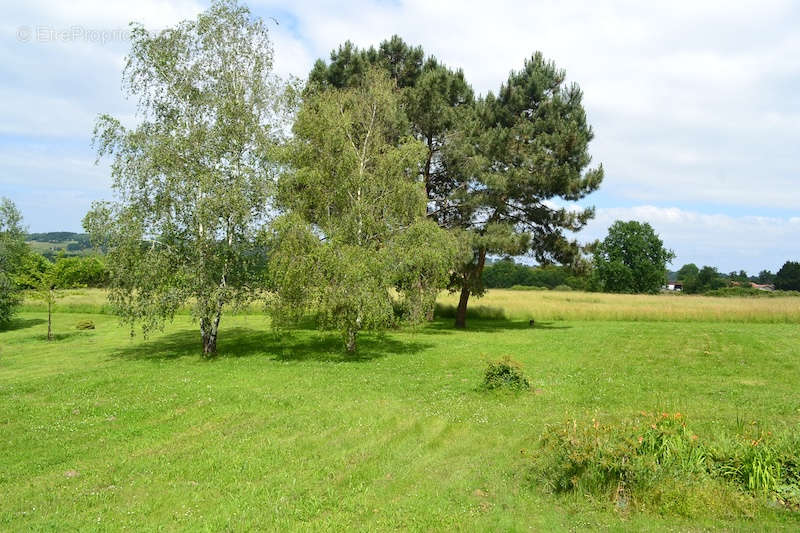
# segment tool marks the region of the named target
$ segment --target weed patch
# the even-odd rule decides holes
[[[543,485],[551,492],[558,494],[576,493],[613,502],[619,510],[648,509],[689,516],[704,508],[716,509],[718,515],[750,514],[754,505],[766,502],[777,502],[792,510],[800,506],[799,448],[795,436],[777,437],[768,432],[757,436],[743,434],[717,442],[708,442],[689,429],[681,413],[642,414],[638,417],[617,424],[602,424],[594,419],[590,425],[580,425],[575,421],[549,429],[541,436],[539,453],[535,454],[531,470],[533,481]]]
[[[484,373],[484,379],[481,388],[485,390],[506,389],[521,391],[530,389],[530,384],[521,367],[517,362],[513,361],[510,357],[507,356],[499,361],[494,362],[490,362]]]

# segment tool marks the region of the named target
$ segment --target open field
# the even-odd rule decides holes
[[[542,291],[526,291],[499,289],[490,289],[483,298],[470,298],[470,312],[473,317],[500,316],[514,320],[528,320],[532,318],[547,321],[557,320],[626,321],[692,321],[717,322],[785,323],[800,324],[800,297],[749,298],[745,297],[711,297],[699,295],[666,294],[652,295],[628,295],[578,292]],[[61,292],[66,296],[58,300],[57,309],[61,312],[111,313],[106,298],[106,291],[102,289],[76,289]],[[443,292],[437,301],[443,308],[454,307],[458,302],[458,295]],[[45,311],[45,305],[40,301],[27,299],[22,311]],[[254,302],[244,311],[248,314],[257,314],[263,311],[263,305]]]
[[[54,320],[55,342],[44,342],[46,316],[30,303],[0,339],[0,530],[346,530],[565,530],[609,528],[613,530],[798,530],[800,514],[767,503],[767,499],[729,488],[687,487],[680,506],[623,510],[608,498],[551,494],[532,471],[542,433],[552,426],[620,423],[638,417],[641,411],[683,413],[701,442],[712,444],[739,438],[743,426],[764,428],[776,434],[795,434],[800,424],[800,339],[795,302],[677,297],[634,297],[571,293],[494,291],[476,304],[505,305],[512,320],[471,320],[468,331],[453,331],[449,320],[438,320],[418,330],[363,336],[359,355],[349,358],[340,350],[341,338],[304,330],[280,337],[271,332],[266,318],[256,313],[223,318],[218,358],[207,362],[199,356],[199,335],[187,315],[151,340],[131,339],[111,315],[86,312],[104,304],[102,291],[79,291],[59,302]],[[520,362],[533,383],[530,393],[489,393],[478,390],[487,360],[509,355]],[[656,302],[677,321],[669,322],[645,302]],[[98,329],[78,332],[74,324],[89,318]],[[714,303],[737,315],[739,322],[728,322]],[[521,319],[530,315],[539,318],[535,329]],[[609,313],[589,320],[591,308]]]
[[[636,321],[689,321],[722,322],[800,323],[800,297],[749,298],[733,297],[712,297],[700,295],[673,294],[639,295],[549,291],[527,291],[491,289],[483,298],[469,300],[474,313],[480,314],[480,308],[489,308],[489,315],[496,314],[491,310],[502,310],[508,318],[517,319],[565,320]],[[443,294],[439,299],[440,304],[455,306],[458,302],[458,294]]]

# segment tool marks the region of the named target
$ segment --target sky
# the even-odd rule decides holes
[[[775,271],[787,260],[800,260],[800,168],[797,157],[800,132],[800,2],[774,0],[641,2],[624,0],[574,2],[551,0],[475,2],[466,1],[394,0],[316,2],[255,0],[246,2],[255,15],[269,21],[275,52],[275,68],[280,75],[304,78],[314,62],[348,39],[360,46],[376,45],[395,33],[453,68],[461,68],[478,94],[494,90],[537,49],[567,72],[568,80],[581,86],[588,118],[596,135],[589,152],[605,169],[605,182],[582,204],[596,206],[597,216],[577,237],[584,242],[603,237],[615,219],[648,221],[676,256],[673,269],[690,262],[718,266],[722,272],[744,269],[753,274],[763,269]],[[0,2],[4,15],[0,23],[0,196],[9,197],[21,210],[30,231],[81,231],[81,220],[93,200],[112,199],[108,161],[98,162],[90,141],[96,115],[106,112],[127,121],[135,121],[135,103],[123,97],[120,80],[128,43],[125,32],[131,20],[157,31],[206,9],[208,1],[106,0]]]

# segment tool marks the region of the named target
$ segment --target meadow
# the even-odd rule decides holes
[[[478,300],[467,331],[456,331],[445,316],[423,327],[362,336],[357,356],[344,354],[339,336],[304,330],[275,334],[258,307],[223,318],[218,358],[206,361],[199,356],[199,335],[189,315],[181,315],[163,332],[146,339],[132,338],[108,312],[103,291],[81,290],[59,300],[54,317],[55,342],[45,342],[46,319],[37,302],[27,302],[11,326],[0,332],[0,530],[346,530],[646,530],[798,530],[800,513],[772,497],[725,480],[702,477],[660,478],[656,486],[620,498],[617,490],[554,491],[549,435],[567,433],[566,447],[588,434],[590,443],[618,430],[650,424],[650,418],[679,415],[691,429],[691,441],[716,451],[773,442],[793,444],[800,422],[800,299],[747,299],[674,296],[615,296],[573,292],[493,291]],[[487,363],[508,355],[521,364],[531,383],[531,391],[486,392],[480,386]],[[92,320],[97,329],[79,331],[76,323]],[[451,300],[444,295],[440,312],[446,316]]]

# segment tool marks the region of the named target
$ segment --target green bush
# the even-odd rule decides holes
[[[769,298],[792,296],[800,296],[800,292],[796,291],[767,291],[758,289],[751,287],[726,287],[705,292],[704,295],[718,297],[746,297]]]
[[[486,390],[493,390],[502,388],[506,388],[516,390],[530,390],[530,384],[527,378],[524,374],[520,365],[507,356],[501,360],[496,362],[490,362],[484,373],[484,379],[481,387]]]
[[[16,309],[21,301],[20,293],[16,285],[2,272],[0,272],[0,327],[10,321]]]
[[[508,288],[511,290],[520,291],[541,291],[548,290],[548,287],[536,286],[514,285]]]
[[[81,330],[93,330],[95,329],[95,325],[93,321],[89,320],[85,320],[78,322],[76,326],[76,329]]]
[[[571,287],[567,285],[557,285],[551,290],[558,291],[571,291],[573,290],[572,287]]]

